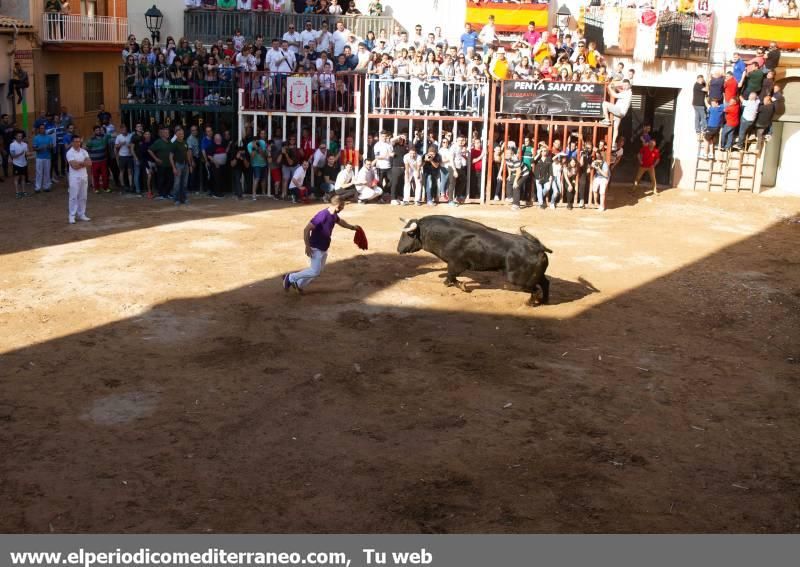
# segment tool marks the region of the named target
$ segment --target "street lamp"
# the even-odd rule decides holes
[[[559,9],[556,14],[557,18],[557,26],[562,36],[566,33],[568,29],[571,16],[571,12],[566,4],[563,4]]]
[[[160,31],[163,21],[163,14],[154,4],[153,7],[147,10],[145,13],[146,28],[151,32],[151,37],[154,44],[160,41]]]

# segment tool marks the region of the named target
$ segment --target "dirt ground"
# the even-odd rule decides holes
[[[726,195],[670,191],[656,198],[634,198],[615,188],[610,210],[509,211],[506,207],[412,208],[349,205],[342,217],[366,227],[370,252],[357,251],[350,232],[337,228],[326,274],[302,297],[282,292],[280,274],[305,266],[300,229],[319,207],[197,198],[187,207],[111,195],[89,195],[90,223],[67,226],[65,190],[16,202],[7,183],[0,187],[0,476],[0,532],[424,532],[428,533],[633,532],[800,532],[800,199],[780,196]],[[514,232],[524,224],[550,248],[551,305],[529,309],[524,292],[505,288],[499,274],[469,274],[470,294],[442,286],[442,264],[427,254],[396,255],[401,216],[433,214],[456,214]]]

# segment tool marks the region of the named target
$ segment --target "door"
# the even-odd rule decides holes
[[[51,114],[60,113],[61,102],[60,97],[60,75],[54,74],[49,74],[45,76],[46,106],[46,111]]]

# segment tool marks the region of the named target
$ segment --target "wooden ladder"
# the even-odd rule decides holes
[[[762,148],[756,141],[746,141],[741,151],[735,150],[725,151],[715,147],[713,159],[699,157],[700,149],[703,145],[703,141],[698,144],[697,160],[694,187],[694,191],[735,192],[745,191],[750,192],[758,192],[760,184],[757,180],[760,174],[760,167]]]

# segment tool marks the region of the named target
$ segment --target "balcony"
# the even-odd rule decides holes
[[[695,61],[707,61],[710,56],[714,15],[698,15],[690,13],[663,12],[656,15],[652,12],[656,27],[656,57],[687,59]],[[606,55],[632,57],[634,53],[639,27],[639,13],[636,8],[592,7],[586,9],[584,19],[586,40],[596,42],[598,51]]]
[[[176,75],[156,75],[151,72],[143,74],[139,68],[135,70],[121,66],[119,70],[120,104],[123,109],[131,109],[146,110],[154,112],[167,109],[174,110],[212,112],[235,112],[238,94],[236,78],[233,74],[214,81],[194,80],[188,73]]]
[[[124,45],[129,33],[128,18],[97,16],[92,17],[86,16],[65,14],[43,13],[42,18],[42,42],[50,44],[74,44],[97,45],[101,44],[112,45]]]
[[[346,28],[359,37],[366,37],[367,32],[373,30],[377,36],[380,29],[385,29],[388,37],[397,22],[391,16],[370,16],[366,15],[352,16],[328,16],[308,14],[288,14],[267,12],[189,10],[184,13],[184,35],[192,41],[199,40],[206,44],[214,43],[221,38],[232,37],[237,28],[247,37],[262,35],[266,38],[282,37],[290,24],[294,24],[297,30],[303,30],[305,21],[311,20],[315,30],[319,30],[323,21],[327,21],[332,32],[336,21],[343,21]]]

